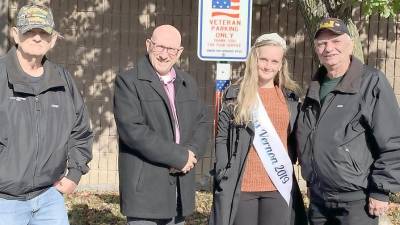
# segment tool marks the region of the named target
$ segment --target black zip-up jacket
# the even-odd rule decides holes
[[[65,176],[74,182],[78,183],[82,174],[87,173],[89,169],[87,165],[91,158],[92,132],[90,128],[88,113],[81,96],[70,74],[64,69],[44,58],[44,73],[36,94],[28,81],[28,77],[23,72],[16,55],[16,50],[14,46],[7,54],[0,59],[0,198],[25,200],[35,197],[52,186],[54,182]],[[65,175],[67,168],[69,173]]]
[[[389,192],[400,192],[400,110],[392,89],[383,73],[367,65],[352,57],[351,65],[343,78],[332,92],[328,94],[322,107],[319,100],[320,78],[326,74],[326,70],[323,66],[318,70],[314,78],[311,82],[297,121],[296,137],[299,151],[302,174],[310,187],[323,196],[328,196],[332,193],[342,193],[363,192],[376,199],[387,201]],[[366,198],[361,194],[358,198]]]

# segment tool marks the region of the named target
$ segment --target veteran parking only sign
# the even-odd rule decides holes
[[[199,12],[198,35],[198,48],[197,50],[198,56],[201,60],[212,61],[246,61],[250,46],[251,24],[251,12],[252,0],[199,0]]]

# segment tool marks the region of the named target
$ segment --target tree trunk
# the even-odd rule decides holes
[[[361,61],[365,61],[364,60],[361,42],[357,28],[353,22],[351,18],[351,7],[350,0],[345,1],[341,1],[341,3],[336,3],[339,1],[321,0],[299,0],[298,2],[301,11],[304,18],[306,29],[311,41],[311,46],[313,46],[313,37],[314,35],[320,20],[324,17],[336,17],[341,19],[347,24],[349,31],[354,43],[353,55],[360,59]],[[317,61],[317,56],[313,58]]]
[[[3,32],[0,32],[0,55],[4,55],[7,52],[8,48],[8,24],[9,20],[8,15],[9,11],[9,4],[8,0],[3,0],[2,3],[2,5],[0,7],[0,30]]]
[[[358,30],[356,26],[350,18],[347,22],[346,22],[351,36],[352,36],[353,41],[354,45],[353,54],[355,56],[363,62],[364,62],[363,48],[362,47],[361,41]]]
[[[268,5],[266,4],[270,3],[271,0],[253,0],[253,4],[262,5]]]

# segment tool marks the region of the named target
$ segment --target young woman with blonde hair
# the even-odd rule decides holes
[[[296,161],[292,131],[295,121],[299,104],[298,99],[299,86],[289,77],[286,55],[286,42],[276,32],[259,36],[251,49],[246,64],[244,76],[228,88],[224,96],[223,107],[219,115],[218,128],[216,139],[216,157],[214,181],[214,198],[212,212],[209,223],[213,225],[259,225],[272,224],[276,225],[307,224],[304,207],[294,174],[292,163]]]

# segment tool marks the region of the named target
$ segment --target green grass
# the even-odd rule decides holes
[[[68,210],[70,225],[126,225],[125,219],[119,210],[119,198],[118,193],[112,192],[79,192],[66,196],[66,203]],[[197,192],[196,197],[196,211],[192,216],[187,219],[186,224],[189,225],[203,225],[207,224],[207,220],[211,207],[212,197],[210,193],[204,192]],[[394,225],[400,225],[400,208],[396,207],[392,207],[389,213],[389,217]],[[400,193],[392,196],[390,201],[400,203]]]

